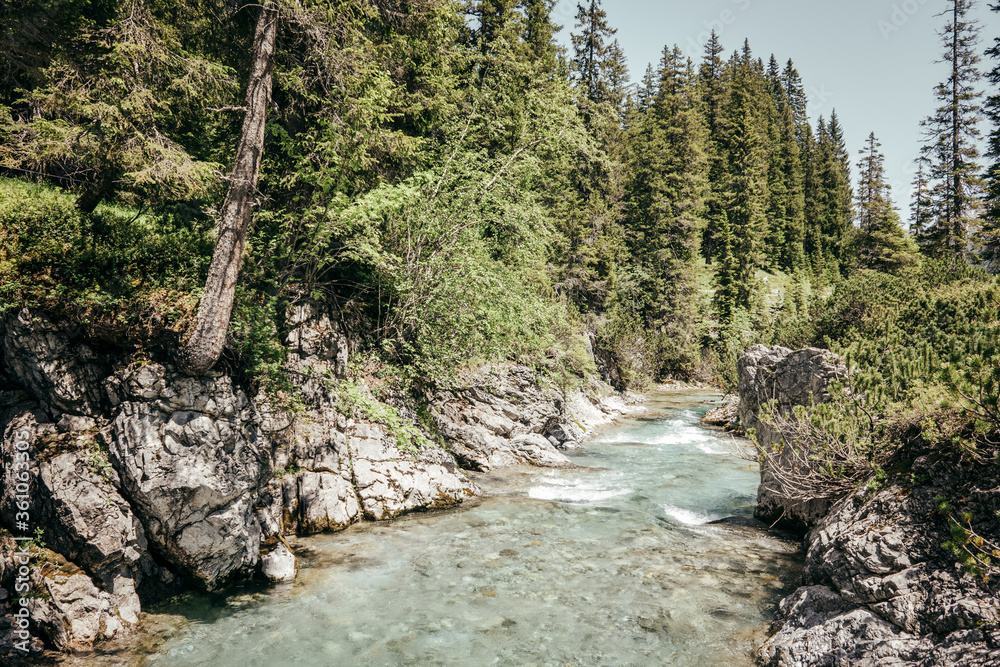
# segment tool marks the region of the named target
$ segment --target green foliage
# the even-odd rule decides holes
[[[538,259],[542,256],[545,224],[539,210],[511,189],[500,196],[484,189],[483,175],[473,173],[446,183],[436,198],[429,179],[415,179],[394,188],[377,190],[341,215],[344,227],[365,232],[345,240],[347,256],[370,270],[383,310],[380,319],[380,335],[386,353],[412,367],[418,376],[434,382],[447,381],[455,369],[470,360],[528,359],[543,354],[554,342],[552,335],[559,328],[557,320],[568,317],[565,308],[544,298]]]
[[[414,423],[401,417],[397,409],[392,406],[377,399],[365,385],[350,380],[339,382],[332,386],[337,403],[338,412],[350,418],[360,419],[384,425],[388,431],[396,440],[396,445],[400,450],[414,454],[419,450],[436,446]]]
[[[212,248],[211,222],[195,208],[180,205],[152,214],[107,205],[88,215],[77,211],[73,198],[52,188],[23,181],[0,179],[0,315],[24,307],[60,311],[99,330],[100,326],[131,328],[139,340],[156,335],[156,330],[175,323],[188,314],[186,299],[204,278]]]
[[[942,548],[947,552],[968,571],[970,575],[983,581],[988,581],[1000,571],[1000,546],[979,534],[973,525],[974,517],[971,512],[963,511],[956,516],[951,504],[945,495],[937,495],[935,499],[936,511],[947,523],[951,538],[942,544]]]

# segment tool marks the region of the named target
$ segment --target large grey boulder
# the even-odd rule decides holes
[[[365,518],[378,521],[392,518],[419,509],[437,509],[456,505],[479,494],[478,488],[457,470],[454,459],[444,451],[433,448],[423,448],[408,455],[401,453],[392,437],[379,425],[355,421],[348,424],[346,433],[353,471],[353,482],[361,502]]]
[[[9,375],[27,389],[40,401],[61,412],[87,416],[99,416],[105,403],[100,381],[107,375],[107,367],[88,346],[71,338],[64,329],[24,308],[4,322],[2,343],[4,364]]]
[[[261,531],[253,506],[269,471],[268,453],[257,429],[257,417],[243,392],[235,388],[229,377],[216,373],[196,379],[183,376],[164,366],[130,366],[106,384],[117,410],[111,429],[110,458],[120,476],[123,489],[143,520],[148,539],[166,559],[210,589],[237,575],[249,572],[258,562]]]
[[[6,525],[15,526],[25,497],[29,528],[41,530],[46,545],[85,570],[68,577],[46,577],[36,582],[40,590],[47,590],[52,603],[36,607],[38,619],[54,634],[49,638],[61,648],[72,648],[128,633],[137,624],[140,605],[138,589],[144,575],[161,574],[148,555],[143,528],[116,488],[113,471],[94,442],[84,442],[94,434],[83,436],[60,435],[35,403],[27,403],[9,410],[3,419],[0,440],[0,463],[4,473],[0,491],[0,512]],[[85,610],[104,610],[120,620],[103,622],[98,633],[90,627]],[[73,623],[58,620],[68,614]],[[91,620],[98,622],[100,613]]]
[[[811,348],[795,351],[781,347],[769,348],[759,345],[746,350],[738,361],[739,389],[738,415],[744,428],[755,432],[759,446],[769,454],[762,463],[756,517],[768,523],[778,522],[789,528],[805,531],[825,516],[834,499],[822,498],[803,499],[786,497],[777,481],[776,470],[792,470],[810,460],[809,453],[801,451],[803,446],[767,420],[769,411],[774,410],[783,417],[789,417],[796,406],[810,406],[830,400],[830,383],[848,378],[848,369],[842,358],[826,350]]]
[[[140,620],[140,608],[137,595],[123,599],[100,589],[83,572],[69,573],[49,573],[42,569],[36,569],[31,576],[32,589],[41,595],[31,600],[29,607],[33,622],[57,649],[65,651],[82,651],[92,649],[96,642],[125,637],[134,631]]]
[[[958,456],[935,452],[916,457],[913,467],[875,493],[865,487],[838,503],[807,537],[809,547],[802,588],[782,602],[770,638],[759,653],[760,663],[775,667],[817,667],[829,665],[1000,666],[1000,582],[971,576],[941,545],[952,538],[949,521],[937,511],[937,498],[943,495],[955,502],[954,513],[969,512],[984,537],[995,544],[1000,536],[996,517],[1000,507],[1000,470],[994,465],[983,466],[957,460]]]

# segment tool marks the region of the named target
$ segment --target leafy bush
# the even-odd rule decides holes
[[[0,179],[0,316],[25,306],[58,312],[99,329],[102,321],[114,323],[115,337],[127,328],[140,336],[153,334],[152,330],[176,322],[196,305],[195,293],[202,285],[213,248],[211,221],[197,209],[179,204],[153,214],[104,205],[91,214],[82,214],[75,208],[75,198],[54,188],[18,180]]]

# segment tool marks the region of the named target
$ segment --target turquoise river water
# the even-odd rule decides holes
[[[478,476],[487,497],[456,510],[414,515],[391,523],[359,525],[343,533],[306,539],[301,574],[293,586],[267,590],[249,589],[222,596],[190,595],[165,606],[149,617],[150,630],[140,647],[69,662],[157,667],[386,666],[422,665],[601,666],[637,665],[728,666],[751,665],[750,655],[779,600],[796,580],[801,566],[798,544],[753,527],[750,522],[759,474],[756,466],[734,456],[731,438],[697,421],[718,397],[708,393],[652,393],[643,411],[596,435],[573,460],[577,468],[561,470],[521,470]],[[733,516],[740,520],[713,523]]]

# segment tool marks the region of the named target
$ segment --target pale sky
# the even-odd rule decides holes
[[[640,81],[648,63],[657,64],[664,44],[678,44],[688,57],[700,62],[703,44],[714,27],[728,53],[742,47],[744,38],[749,38],[753,53],[767,62],[772,52],[782,65],[791,57],[802,78],[810,100],[810,115],[814,123],[821,114],[827,118],[834,107],[845,128],[855,182],[857,154],[871,130],[881,141],[894,198],[905,220],[909,215],[909,194],[922,134],[919,122],[935,110],[933,87],[947,78],[947,64],[935,64],[943,52],[937,32],[947,20],[937,15],[951,4],[946,0],[700,0],[604,0],[603,6],[628,59],[633,82]],[[989,11],[986,0],[977,0],[974,14],[981,24],[980,52],[1000,34],[1000,14]],[[578,0],[559,0],[554,12],[555,22],[564,26],[560,38],[568,46]],[[980,65],[985,72],[994,64],[985,58]],[[988,130],[985,122],[980,124],[984,135]]]

